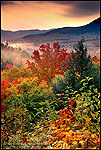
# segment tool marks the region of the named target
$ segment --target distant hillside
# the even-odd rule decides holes
[[[14,40],[9,40],[9,44],[13,45],[18,44],[22,45],[22,48],[26,49],[28,53],[30,53],[31,54],[33,50],[34,49],[38,48],[41,44],[51,43],[52,44],[54,42],[59,42],[62,48],[66,48],[69,52],[70,51],[73,49],[73,46],[79,39],[80,41],[83,36],[85,40],[85,45],[88,49],[88,52],[92,54],[93,55],[95,55],[95,52],[98,56],[99,55],[100,45],[100,18],[99,18],[95,20],[86,25],[78,27],[66,27],[55,29],[52,30],[45,33],[39,34],[34,34],[33,36],[33,33],[30,34],[21,38]]]
[[[66,27],[52,30],[52,31],[45,33],[45,35],[50,34],[55,34],[53,33],[62,34],[76,34],[76,35],[88,33],[94,33],[99,34],[100,28],[100,18],[97,19],[86,25],[78,27]]]
[[[84,26],[76,27],[66,27],[55,29],[53,29],[53,30],[46,33],[35,35],[31,34],[31,35],[24,36],[23,38],[32,38],[33,37],[44,36],[48,35],[48,36],[52,34],[52,35],[55,34],[73,34],[78,35],[88,33],[98,34],[99,36],[100,31],[99,33],[100,29],[100,18],[97,19],[88,24]]]
[[[2,42],[5,41],[18,39],[23,37],[24,36],[28,36],[26,35],[33,34],[33,35],[36,34],[40,34],[45,33],[51,30],[37,30],[39,29],[33,30],[20,30],[16,31],[2,30],[1,28],[1,40]]]

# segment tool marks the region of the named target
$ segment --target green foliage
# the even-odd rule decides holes
[[[90,76],[94,78],[94,85],[98,90],[100,93],[100,63],[98,62],[99,63],[94,64],[96,63],[92,63],[92,66],[90,70],[89,76]]]
[[[63,75],[56,75],[54,79],[52,80],[52,84],[53,88],[52,89],[54,93],[55,94],[59,94],[60,93],[61,94],[65,92],[65,89],[68,84],[69,83],[65,82],[65,79]]]
[[[69,61],[71,62],[73,60],[74,70],[72,67],[74,74],[76,72],[81,76],[83,75],[81,74],[85,71],[86,72],[88,68],[87,67],[90,61],[90,56],[91,55],[87,56],[87,48],[83,46],[85,45],[83,44],[85,41],[86,40],[82,39],[77,43],[79,44],[75,44],[74,47],[75,52],[72,51],[71,55],[72,59],[72,60]],[[68,65],[72,66],[70,64]]]
[[[85,78],[84,77],[89,75],[89,70],[91,69],[92,63],[90,59],[90,54],[88,57],[87,52],[87,48],[83,46],[85,45],[83,43],[85,42],[84,39],[81,39],[78,43],[74,45],[74,51],[71,52],[71,57],[70,55],[69,59],[65,60],[67,61],[67,69],[68,71],[66,79],[67,77],[67,81],[69,85],[70,86],[75,90],[80,88],[80,84],[79,84],[81,79]]]
[[[7,69],[6,68],[6,62],[4,62],[1,58],[1,70]]]
[[[27,110],[24,108],[18,107],[14,107],[14,100],[11,105],[6,105],[8,104],[4,105],[8,107],[4,107],[7,109],[2,113],[1,124],[1,137],[2,137],[1,141],[2,145],[1,147],[4,149],[8,147],[10,147],[8,146],[13,144],[9,143],[8,145],[9,137],[12,135],[16,135],[16,134],[19,129],[22,131],[22,135],[25,131],[30,130],[31,127],[33,127],[31,123],[31,117],[28,111],[29,110]],[[12,143],[15,144],[17,143]],[[18,141],[17,142],[18,144]]]
[[[99,62],[95,64],[89,61],[90,56],[87,56],[87,49],[83,45],[84,40],[82,40],[74,47],[76,52],[72,52],[71,55],[72,56],[69,60],[69,63],[71,63],[71,67],[62,75],[57,74],[49,85],[46,80],[45,82],[42,74],[41,79],[37,77],[33,76],[31,69],[26,66],[22,66],[21,69],[14,67],[2,73],[1,94],[2,101],[1,122],[1,145],[2,149],[31,149],[58,148],[63,149],[88,148],[92,149],[95,148],[99,148],[100,142],[99,138],[100,126],[100,95],[99,90],[100,66]],[[86,68],[81,64],[83,59],[85,65],[87,65]],[[49,71],[49,77],[51,75]],[[81,70],[78,68],[81,67]],[[54,66],[52,69],[54,70]],[[44,60],[43,63],[44,66]]]
[[[76,110],[75,115],[76,113],[78,123],[81,123],[85,125],[86,122],[86,128],[90,128],[88,127],[91,126],[91,130],[92,132],[94,128],[97,131],[101,130],[100,129],[100,93],[98,93],[98,89],[96,88],[94,88],[94,82],[93,77],[89,78],[89,77],[84,78],[86,79],[81,80],[82,88],[80,88],[80,95],[78,94],[76,95],[77,101],[76,99],[77,105]]]
[[[24,108],[22,107],[26,108],[31,116],[34,123],[37,122],[35,121],[41,118],[39,117],[42,117],[48,108],[46,100],[49,101],[51,98],[51,89],[49,89],[47,83],[43,81],[44,82],[39,83],[39,81],[37,77],[33,78],[31,77],[27,77],[29,78],[20,78],[18,81],[18,85],[17,83],[15,88],[15,86],[9,87],[11,88],[7,89],[13,93],[12,97],[9,97],[6,101],[6,105],[12,105],[10,104],[14,102],[14,107],[19,107]],[[45,108],[46,106],[46,110]]]
[[[94,79],[94,85],[98,90],[99,92],[100,90],[100,63],[92,63],[91,67],[86,71],[88,72],[83,72],[81,77],[77,72],[73,77],[73,73],[72,75],[71,71],[68,71],[64,72],[64,75],[60,75],[56,76],[52,82],[53,90],[54,93],[56,94],[61,93],[59,94],[65,93],[66,87],[68,86],[72,88],[74,90],[79,90],[81,88],[81,84],[80,81],[85,78],[85,76],[93,77]],[[75,83],[74,81],[75,79]]]

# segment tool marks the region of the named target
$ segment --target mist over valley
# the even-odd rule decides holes
[[[88,24],[83,26],[77,27],[66,27],[54,29],[48,30],[21,30],[15,32],[9,31],[7,31],[1,30],[1,38],[3,43],[5,40],[8,41],[9,45],[10,45],[17,48],[19,47],[31,55],[34,49],[38,49],[38,47],[42,44],[50,43],[52,44],[54,42],[59,42],[62,48],[66,48],[69,52],[70,51],[73,49],[73,45],[83,37],[84,37],[85,41],[85,45],[88,49],[88,53],[92,54],[90,55],[95,55],[99,56],[100,48],[100,18],[94,20]]]

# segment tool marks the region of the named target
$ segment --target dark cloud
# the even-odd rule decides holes
[[[15,6],[20,6],[24,4],[26,5],[31,4],[29,3],[34,1],[1,1],[1,6],[6,6],[10,5]]]
[[[47,3],[52,3],[60,5],[64,5],[65,7],[65,8],[61,8],[65,11],[64,12],[62,15],[66,17],[75,17],[73,18],[79,17],[83,17],[90,16],[100,13],[100,1],[39,1],[39,3],[45,3],[49,2]],[[68,7],[69,5],[70,7],[69,9]],[[66,7],[67,6],[67,9]]]
[[[1,5],[5,5],[14,4],[16,3],[13,1],[1,1]]]
[[[50,1],[50,2],[63,5],[70,5],[76,3],[78,1]]]
[[[39,4],[40,5],[44,5],[46,3],[50,3],[57,4],[57,6],[58,8],[58,5],[62,5],[66,6],[63,8],[62,8],[64,12],[65,13],[61,14],[62,16],[69,17],[83,17],[90,16],[100,13],[100,1],[1,1],[1,5],[11,5],[9,4],[16,5],[21,5],[26,4],[26,5],[30,4],[31,5],[35,3]],[[68,6],[72,6],[70,7],[68,9]],[[21,3],[16,3],[19,2]],[[67,9],[66,7],[67,6]]]
[[[83,17],[90,16],[95,14],[100,13],[100,1],[52,1],[57,4],[63,5],[67,6],[65,5],[69,6],[71,5],[70,9],[67,8],[69,7],[65,8],[64,7],[64,12],[63,16],[68,17]]]

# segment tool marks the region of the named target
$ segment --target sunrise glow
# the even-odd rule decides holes
[[[92,1],[93,2],[88,1],[88,3],[85,1],[81,2],[75,1],[67,1],[67,3],[66,4],[61,1],[39,1],[41,2],[35,1],[5,1],[5,4],[2,0],[1,11],[1,28],[5,30],[13,30],[11,31],[30,29],[42,29],[40,30],[46,29],[44,30],[49,29],[65,27],[72,27],[81,26],[87,24],[100,16],[100,9],[98,5],[99,3],[99,1],[96,2]],[[89,10],[87,6],[87,5],[89,5],[91,7]],[[98,7],[97,11],[94,10],[94,8]],[[86,6],[87,7],[87,11],[86,8]]]

